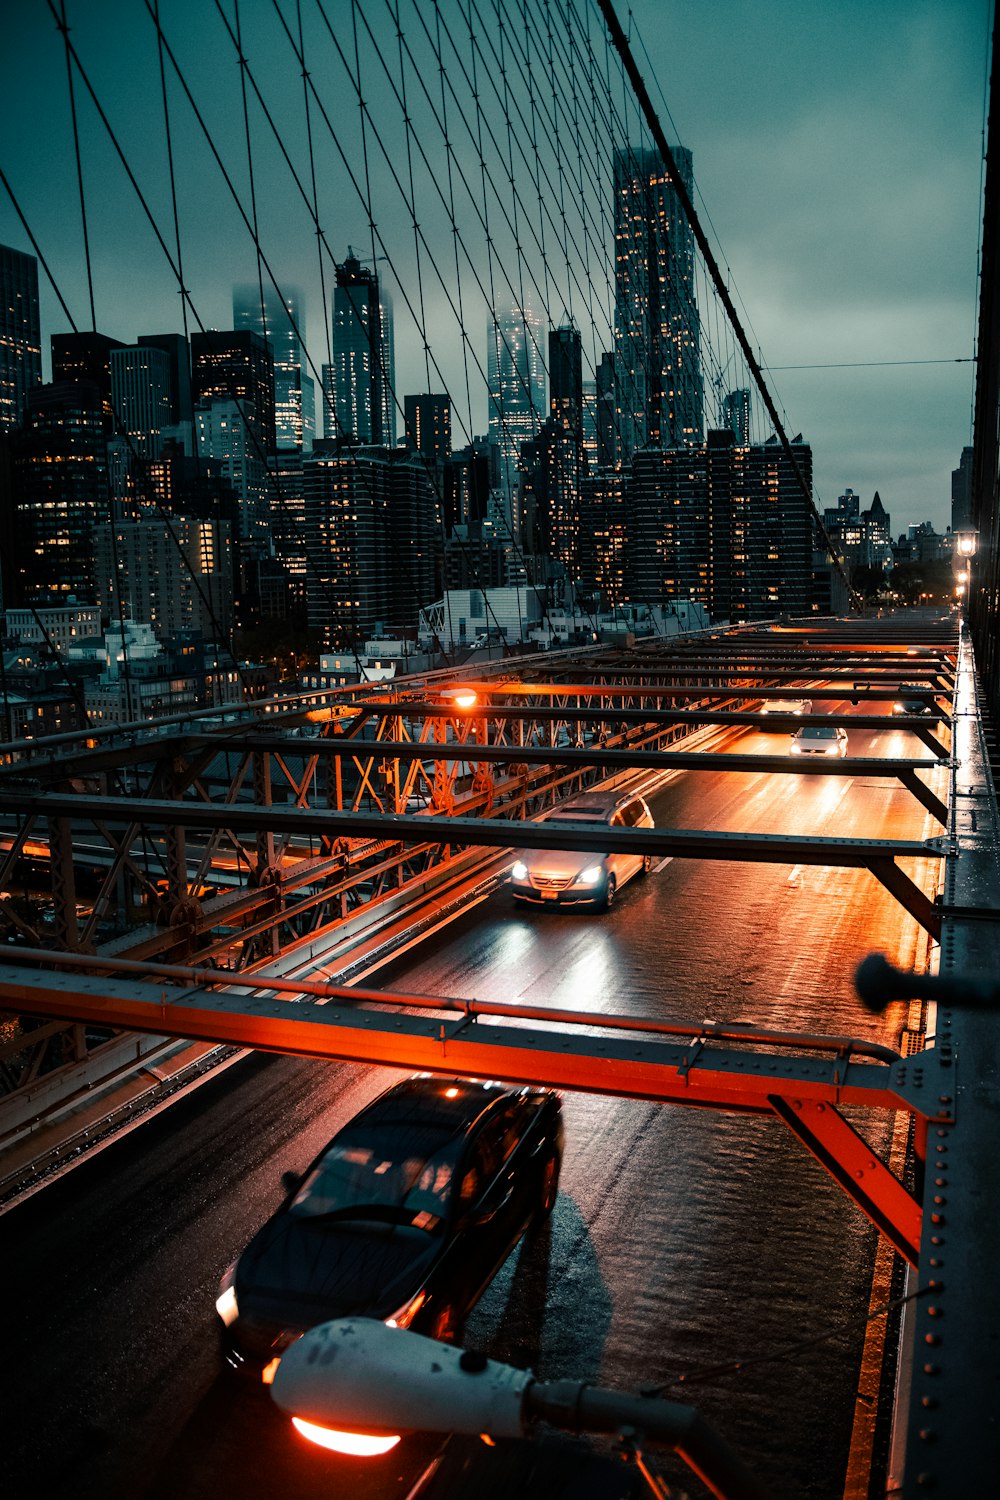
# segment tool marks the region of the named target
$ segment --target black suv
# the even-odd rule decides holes
[[[393,1086],[349,1122],[320,1153],[302,1177],[286,1176],[287,1198],[224,1275],[216,1303],[227,1363],[268,1382],[284,1348],[309,1327],[339,1317],[369,1316],[446,1340],[459,1339],[464,1319],[528,1227],[550,1213],[556,1199],[563,1147],[563,1128],[559,1096],[549,1090],[473,1080],[420,1075]]]

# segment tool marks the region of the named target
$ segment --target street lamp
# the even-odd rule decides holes
[[[459,709],[469,709],[475,706],[478,701],[478,695],[472,687],[451,687],[442,689],[438,692],[438,698],[442,705]]]
[[[406,1430],[457,1432],[489,1438],[524,1436],[537,1420],[567,1431],[618,1433],[655,1495],[663,1495],[662,1481],[647,1467],[641,1445],[648,1440],[674,1449],[719,1500],[768,1500],[765,1488],[692,1407],[649,1396],[612,1391],[574,1380],[539,1382],[533,1374],[375,1320],[330,1321],[311,1330],[285,1350],[271,1386],[272,1399],[289,1415],[303,1436],[330,1447],[348,1436],[384,1444],[371,1450],[385,1453]]]
[[[978,548],[978,531],[974,529],[965,529],[954,532],[954,551],[958,558],[964,560],[965,566],[957,569],[955,592],[960,608],[967,594],[971,602],[972,595],[971,582],[971,565]]]

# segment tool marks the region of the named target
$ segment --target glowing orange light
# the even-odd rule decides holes
[[[400,1442],[400,1435],[359,1433],[340,1431],[309,1422],[302,1418],[292,1417],[293,1426],[309,1441],[329,1450],[359,1457],[380,1456],[390,1451]]]
[[[445,1090],[445,1097],[450,1098],[454,1098],[458,1096],[460,1090],[456,1087],[452,1086]]]
[[[274,1357],[263,1369],[261,1373],[261,1380],[265,1385],[269,1385],[273,1383],[278,1366],[280,1362],[280,1357]]]

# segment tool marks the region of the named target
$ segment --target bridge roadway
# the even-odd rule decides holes
[[[365,1465],[304,1449],[257,1391],[233,1390],[217,1369],[213,1303],[219,1274],[279,1201],[281,1172],[302,1167],[333,1131],[395,1076],[384,1070],[256,1055],[0,1219],[0,1283],[4,1290],[6,1386],[1,1454],[12,1494],[188,1499],[234,1493],[243,1500],[350,1495],[361,1500],[408,1496],[439,1443],[410,1439],[392,1457]],[[548,1376],[575,1375],[624,1386],[691,1378],[668,1394],[695,1402],[782,1499],[841,1500],[848,1473],[866,1469],[869,1451],[854,1400],[878,1352],[864,1342],[876,1256],[876,1232],[778,1122],[604,1098],[566,1097],[567,1155],[551,1230],[513,1256],[469,1322],[467,1340]],[[874,946],[909,967],[928,939],[866,870],[672,861],[628,885],[610,916],[514,909],[504,889],[378,975],[384,988],[669,1017],[680,1021],[737,1020],[897,1043],[905,1008],[874,1018],[858,1008],[850,980],[857,961]],[[893,780],[671,772],[651,800],[660,825],[903,839],[936,836],[940,826]],[[539,1450],[452,1440],[420,1495],[624,1495],[630,1480],[621,1466],[582,1470],[579,1449],[550,1440]],[[903,730],[852,732],[851,755],[918,755],[923,748]],[[726,748],[762,752],[783,748],[787,737],[747,730],[724,739]],[[851,1114],[881,1153],[890,1151],[893,1120]],[[666,1460],[661,1467],[695,1497],[706,1492]],[[931,892],[931,861],[909,872]]]

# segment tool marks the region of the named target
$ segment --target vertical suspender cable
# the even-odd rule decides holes
[[[57,26],[64,39],[67,73],[67,79],[75,153],[83,239],[92,330],[96,332],[96,318],[91,259],[81,154],[73,77],[72,57],[69,41],[69,27],[67,23],[66,0],[61,0],[61,19],[57,17]]]

